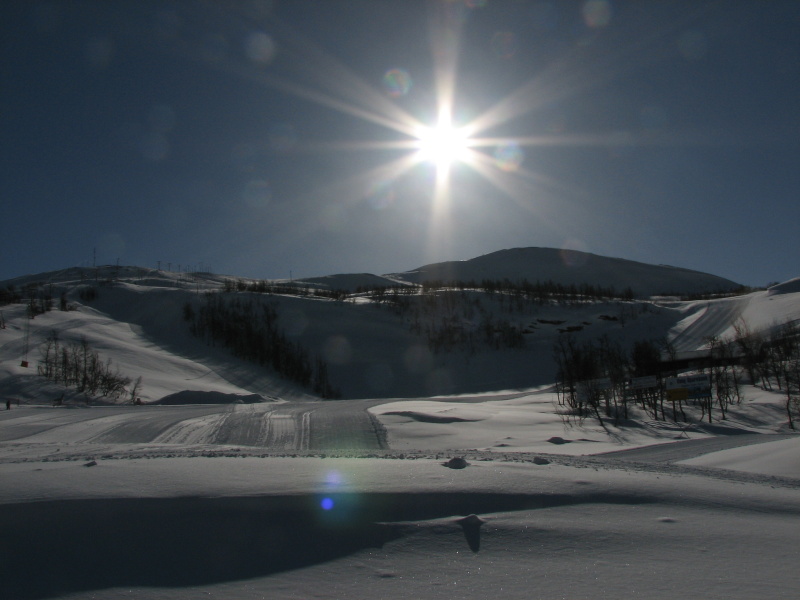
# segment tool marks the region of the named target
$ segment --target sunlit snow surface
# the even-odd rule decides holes
[[[233,399],[256,393],[269,402],[154,406],[49,406],[60,391],[20,366],[25,330],[16,306],[3,307],[7,328],[0,331],[0,387],[4,396],[23,400],[0,416],[0,598],[165,598],[486,598],[796,598],[799,587],[797,525],[800,514],[800,443],[786,428],[781,395],[745,386],[743,403],[731,410],[726,421],[686,426],[653,421],[641,415],[626,425],[566,424],[555,413],[554,396],[546,387],[454,396],[313,403],[304,394],[213,352],[205,357],[172,319],[141,304],[121,301],[138,288],[130,285],[103,307],[40,316],[31,323],[34,337],[54,326],[84,334],[127,373],[142,374],[148,401],[187,390],[222,393]],[[737,318],[744,317],[754,330],[799,316],[798,294],[760,292],[737,300],[674,305],[670,322],[674,338],[697,348],[706,334],[729,335]],[[154,287],[138,292],[156,295],[179,311],[180,299]],[[469,463],[465,469],[445,468],[444,462],[459,455]],[[365,433],[356,449],[354,439],[336,437],[354,428]],[[385,438],[376,437],[370,413],[382,422]],[[340,305],[317,303],[317,310],[340,311]]]

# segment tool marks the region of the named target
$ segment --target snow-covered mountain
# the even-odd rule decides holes
[[[659,294],[680,294],[685,295],[711,293],[739,289],[741,285],[724,278],[692,270],[662,265],[653,265],[617,258],[611,258],[574,250],[530,247],[502,250],[468,260],[429,264],[410,271],[386,276],[391,278],[414,283],[433,280],[452,281],[456,280],[480,282],[485,279],[538,282],[551,281],[560,285],[585,284],[610,288],[620,291],[630,288],[637,296],[644,297]]]

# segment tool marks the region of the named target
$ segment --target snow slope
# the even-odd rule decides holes
[[[255,300],[276,306],[280,326],[291,338],[327,361],[332,384],[347,398],[389,398],[489,392],[501,389],[524,389],[552,383],[555,371],[551,349],[564,328],[572,328],[578,341],[603,336],[626,343],[632,340],[664,337],[700,308],[695,306],[612,302],[535,306],[512,310],[499,298],[468,291],[460,297],[458,310],[471,311],[471,317],[461,317],[461,330],[478,330],[486,313],[495,322],[505,321],[525,333],[525,347],[495,349],[483,343],[473,350],[459,347],[448,353],[432,349],[423,332],[412,331],[412,314],[400,314],[388,304],[378,304],[360,296],[344,302],[311,297],[251,295]],[[142,400],[151,401],[183,390],[216,391],[232,394],[255,393],[265,397],[306,398],[308,393],[191,336],[181,310],[188,301],[198,308],[203,302],[203,290],[220,288],[217,281],[188,282],[133,278],[98,287],[98,299],[88,302],[81,301],[76,288],[61,282],[76,310],[67,312],[51,311],[26,322],[22,304],[3,308],[8,327],[0,332],[0,369],[9,376],[0,378],[0,393],[34,399],[36,392],[25,392],[39,358],[39,348],[54,329],[67,344],[85,337],[104,359],[111,357],[122,373],[134,378],[143,376]],[[423,317],[423,326],[439,326],[444,312]],[[24,357],[27,337],[29,370],[18,367]],[[702,343],[696,335],[688,341],[689,346]],[[481,302],[483,313],[476,311],[472,302]],[[416,295],[411,301],[419,305],[423,300]]]

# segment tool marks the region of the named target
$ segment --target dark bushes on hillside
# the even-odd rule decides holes
[[[91,348],[85,338],[67,345],[61,343],[58,332],[54,329],[40,348],[41,358],[37,372],[49,380],[67,387],[74,387],[80,392],[93,395],[98,394],[104,397],[114,399],[122,395],[132,380],[120,374],[116,368],[112,368],[112,362],[110,358],[103,362],[98,353]],[[142,382],[140,377],[136,387]]]
[[[184,320],[188,321],[193,334],[204,339],[212,345],[220,344],[238,357],[261,366],[270,367],[282,376],[312,390],[324,398],[337,398],[341,395],[330,383],[327,372],[327,365],[319,358],[312,359],[309,353],[299,344],[290,340],[277,326],[277,311],[269,304],[239,297],[227,298],[221,294],[210,293],[206,295],[204,303],[196,310],[188,302],[183,309]]]

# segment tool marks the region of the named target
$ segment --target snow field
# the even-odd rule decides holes
[[[530,354],[504,351],[446,357],[429,355],[389,311],[364,302],[352,305],[276,298],[299,339],[326,347],[334,369],[352,383],[353,396],[384,398],[323,403],[301,401],[308,395],[191,337],[175,315],[191,292],[155,278],[102,289],[98,303],[68,313],[50,312],[26,323],[20,306],[3,307],[7,328],[0,331],[0,395],[23,400],[0,416],[0,598],[20,600],[54,598],[250,599],[429,598],[594,599],[645,598],[796,598],[799,587],[797,525],[800,509],[800,446],[795,438],[752,445],[753,439],[786,432],[781,395],[746,386],[744,402],[711,425],[656,422],[638,413],[625,424],[566,423],[556,414],[553,394],[547,390],[550,348],[557,326],[539,323],[529,339]],[[142,397],[148,401],[183,392],[215,392],[228,395],[258,394],[281,401],[267,403],[84,407],[81,397],[68,394],[65,408],[48,406],[63,390],[34,376],[37,345],[55,327],[66,338],[84,335],[103,358],[110,356],[126,376],[143,376]],[[758,293],[739,300],[661,305],[622,325],[598,320],[610,307],[554,307],[536,317],[592,324],[576,335],[593,336],[604,330],[630,340],[666,331],[688,349],[699,348],[706,334],[729,335],[740,316],[755,330],[800,317],[798,293]],[[715,438],[750,445],[703,454]],[[380,445],[367,410],[385,426],[389,449]],[[31,337],[29,369],[19,366],[28,323]],[[471,463],[464,469],[448,469],[441,463],[460,455]],[[600,453],[657,445],[641,455]],[[400,389],[416,399],[400,400],[390,392]],[[377,318],[365,325],[362,308]]]

